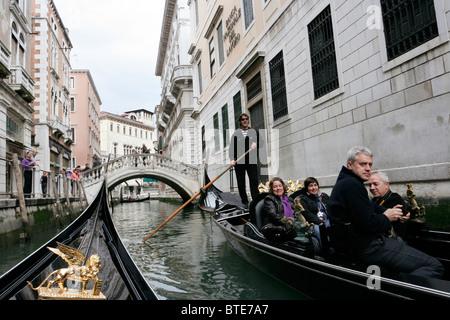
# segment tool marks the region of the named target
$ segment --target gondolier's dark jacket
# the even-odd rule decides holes
[[[229,154],[230,160],[236,160],[242,155],[249,150],[251,145],[256,142],[258,148],[249,153],[245,158],[240,160],[237,164],[258,164],[258,154],[261,147],[262,149],[264,142],[260,137],[258,131],[252,128],[248,129],[247,137],[244,138],[243,134],[241,129],[237,129],[233,134],[230,141]]]
[[[387,208],[373,205],[368,196],[368,192],[364,185],[364,181],[346,167],[342,167],[340,174],[330,196],[328,208],[328,212],[331,225],[330,232],[331,241],[334,248],[341,252],[352,255],[358,255],[373,240],[390,229],[391,225],[389,220],[383,213]]]

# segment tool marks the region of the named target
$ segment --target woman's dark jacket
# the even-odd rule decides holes
[[[343,166],[330,197],[328,209],[328,214],[331,224],[331,239],[334,247],[350,254],[359,254],[372,240],[391,229],[391,224],[388,218],[383,214],[378,214],[384,212],[386,208],[373,205],[368,196],[368,193],[363,180],[346,167]]]
[[[284,210],[282,201],[279,197],[272,194],[268,194],[264,199],[264,205],[263,226],[270,224],[280,226],[284,226],[284,223],[280,221],[284,218]],[[294,212],[294,203],[292,199],[288,197],[289,202]]]
[[[302,205],[305,210],[302,214],[305,218],[307,222],[317,224],[315,225],[319,225],[324,222],[319,218],[317,214],[319,210],[318,207],[318,201],[316,196],[305,192],[299,196],[300,200]],[[326,193],[322,193],[322,202],[328,207],[329,197]]]

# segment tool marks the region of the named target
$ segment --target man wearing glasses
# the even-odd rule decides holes
[[[249,116],[244,113],[239,117],[240,129],[238,129],[232,134],[229,151],[229,156],[231,160],[231,164],[235,169],[239,192],[244,208],[248,208],[249,200],[246,191],[246,182],[245,171],[247,173],[250,185],[250,191],[252,199],[254,199],[259,195],[258,186],[258,151],[254,149],[262,147],[258,145],[260,142],[258,132],[254,129],[249,127]],[[250,149],[253,150],[237,163],[237,159]]]

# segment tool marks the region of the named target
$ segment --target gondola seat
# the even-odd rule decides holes
[[[257,198],[250,202],[249,209],[250,222],[253,223],[260,231],[262,228],[263,224],[264,198],[269,194],[267,193],[260,193]]]

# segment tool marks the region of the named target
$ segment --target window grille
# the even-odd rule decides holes
[[[332,22],[331,11],[330,6],[327,6],[308,26],[308,30],[310,46],[312,67],[315,100],[333,91],[339,87],[339,82],[337,68],[335,47]]]
[[[247,101],[250,101],[255,97],[262,92],[261,75],[259,71],[247,84],[246,86],[247,88]]]
[[[238,129],[240,126],[239,118],[242,113],[241,93],[240,91],[233,97],[234,113],[234,117],[235,129]]]
[[[438,30],[435,9],[433,0],[381,0],[382,11],[387,50],[388,60],[392,60],[397,57],[405,53],[438,36]]]
[[[269,63],[270,75],[271,79],[272,101],[273,106],[274,120],[276,120],[288,114],[288,110],[286,90],[285,75],[284,62],[283,53],[282,51],[274,57]]]
[[[229,134],[229,128],[228,109],[228,104],[225,104],[222,108],[222,129],[223,141],[223,145],[224,149],[228,145],[229,141],[228,132]]]

